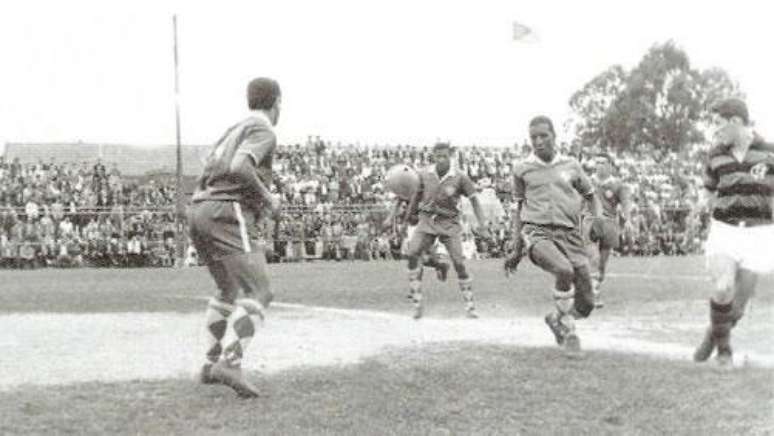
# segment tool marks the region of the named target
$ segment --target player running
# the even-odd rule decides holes
[[[433,245],[437,238],[445,246],[458,277],[460,289],[465,305],[466,313],[469,318],[477,318],[472,287],[472,277],[468,274],[464,262],[461,239],[462,229],[460,222],[458,203],[461,195],[468,197],[473,208],[481,234],[486,234],[482,211],[476,195],[476,190],[470,178],[466,174],[451,166],[451,146],[447,143],[436,143],[433,148],[434,165],[418,172],[420,179],[420,187],[412,197],[409,206],[408,217],[415,213],[419,215],[418,225],[408,243],[409,296],[414,306],[414,319],[420,319],[423,314],[421,280],[421,268],[419,264],[419,256]]]
[[[712,212],[710,229],[705,248],[708,269],[715,286],[709,302],[710,324],[703,340],[694,353],[694,361],[705,362],[717,348],[717,362],[723,367],[731,367],[733,363],[731,340],[731,331],[743,316],[747,304],[754,293],[759,275],[774,272],[774,223],[772,219],[774,199],[774,154],[769,151],[770,146],[754,133],[749,123],[749,116],[746,104],[738,99],[726,99],[713,106],[714,124],[717,130],[715,146],[710,150],[708,162],[705,167],[704,186],[695,213],[710,205]]]
[[[581,207],[584,199],[589,202],[593,216],[592,226],[598,233],[601,226],[599,201],[587,176],[576,159],[556,154],[555,133],[552,121],[546,116],[537,116],[529,122],[529,132],[534,154],[516,165],[514,169],[514,209],[512,214],[514,242],[514,253],[505,260],[506,273],[510,274],[515,271],[523,255],[527,254],[534,264],[555,277],[555,288],[552,293],[556,309],[545,316],[545,320],[560,345],[572,356],[580,351],[580,341],[575,331],[575,318],[587,318],[594,308],[589,262],[580,227]]]
[[[281,95],[278,83],[272,79],[258,78],[250,82],[247,88],[247,98],[250,115],[228,129],[211,150],[193,196],[188,218],[191,239],[198,253],[205,262],[218,289],[215,296],[209,300],[205,315],[208,340],[205,363],[202,368],[200,380],[204,383],[223,383],[234,389],[240,397],[251,398],[258,396],[258,390],[242,376],[241,365],[244,354],[264,316],[264,312],[273,298],[266,269],[266,261],[263,247],[256,246],[248,235],[248,229],[257,221],[270,214],[276,216],[279,210],[279,200],[271,195],[268,187],[271,181],[272,161],[277,140],[273,128],[277,123],[280,112]],[[229,323],[233,328],[235,339],[224,347],[222,342]]]
[[[596,158],[596,176],[592,178],[595,186],[595,192],[602,209],[602,219],[598,228],[602,233],[596,232],[590,227],[588,233],[589,239],[598,252],[596,259],[596,270],[592,274],[592,287],[595,298],[595,307],[600,308],[605,305],[600,296],[601,288],[605,278],[607,266],[612,250],[618,249],[620,243],[619,210],[626,226],[630,226],[632,205],[629,190],[620,179],[613,175],[614,164],[610,155],[604,153]],[[593,260],[595,256],[591,256]]]

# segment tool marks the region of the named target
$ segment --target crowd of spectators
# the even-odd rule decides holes
[[[115,163],[108,171],[102,162],[59,163],[53,161],[22,164],[17,158],[9,161],[0,155],[0,267],[34,268],[40,266],[135,266],[170,265],[173,259],[175,230],[174,216],[170,208],[175,196],[174,184],[164,181],[141,181],[124,178]]]
[[[174,184],[171,180],[145,180],[123,177],[115,162],[108,169],[101,161],[74,163],[42,162],[24,164],[0,156],[0,267],[69,266],[81,265],[114,266],[172,265],[175,257]],[[392,201],[380,182],[388,168],[401,162],[415,167],[431,164],[431,147],[342,145],[311,138],[306,144],[278,146],[274,162],[275,183],[272,189],[282,196],[287,210],[280,222],[264,221],[255,236],[266,240],[270,261],[295,261],[309,259],[400,259],[406,229],[382,225]],[[705,149],[697,146],[678,154],[644,147],[628,152],[605,151],[612,156],[619,176],[631,191],[634,204],[633,219],[622,235],[619,255],[689,254],[699,252],[707,218],[687,222],[686,217],[695,203]],[[469,175],[479,189],[501,203],[500,213],[488,214],[491,239],[484,241],[465,230],[466,251],[470,257],[498,257],[507,252],[510,239],[509,217],[513,164],[531,152],[528,143],[509,148],[467,146],[455,149],[454,164]],[[562,143],[563,152],[576,156],[590,173],[594,173],[594,157],[602,150],[576,148]]]

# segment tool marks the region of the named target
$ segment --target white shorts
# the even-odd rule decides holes
[[[709,234],[705,246],[705,252],[708,265],[712,264],[712,258],[716,256],[729,257],[736,261],[739,267],[761,274],[774,273],[774,224],[749,227],[736,226],[712,219],[710,226]]]

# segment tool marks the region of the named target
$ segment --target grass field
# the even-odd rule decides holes
[[[586,351],[581,359],[567,359],[556,347],[541,318],[551,307],[549,278],[526,263],[514,278],[504,279],[499,261],[471,262],[481,320],[465,320],[455,280],[440,284],[430,275],[426,275],[426,319],[413,321],[405,297],[405,265],[396,262],[283,264],[270,266],[277,303],[269,310],[266,323],[247,352],[246,372],[266,394],[256,401],[239,401],[227,387],[196,385],[190,374],[201,361],[201,313],[212,286],[205,269],[4,271],[0,299],[0,434],[645,434],[774,434],[774,307],[774,279],[763,280],[748,315],[734,331],[736,368],[721,372],[712,362],[698,366],[690,361],[691,350],[700,339],[707,322],[708,282],[704,279],[701,258],[612,259],[604,307],[578,327]]]

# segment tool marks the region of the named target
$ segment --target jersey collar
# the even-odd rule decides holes
[[[431,170],[435,176],[440,178],[439,179],[439,183],[444,181],[446,179],[456,174],[456,169],[453,164],[452,166],[450,163],[450,167],[446,174],[442,177],[438,176],[438,172],[434,163],[431,168]]]
[[[536,164],[544,166],[551,166],[558,163],[564,159],[563,155],[557,152],[554,156],[551,162],[546,162],[539,158],[536,154],[532,153],[526,160],[527,162]]]

